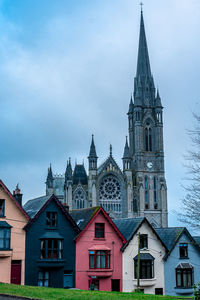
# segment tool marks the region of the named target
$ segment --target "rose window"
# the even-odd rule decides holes
[[[116,199],[114,200],[119,200],[121,199],[120,186],[119,182],[116,177],[110,176],[106,176],[102,181],[100,185],[99,192],[99,197],[100,199],[111,200]]]

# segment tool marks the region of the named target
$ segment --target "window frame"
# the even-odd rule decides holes
[[[47,211],[46,214],[46,226],[49,228],[56,228],[58,225],[58,213],[53,211]]]
[[[177,268],[175,269],[176,277],[176,288],[192,288],[194,283],[194,268],[192,267],[190,268]],[[179,282],[178,278],[178,274],[180,274],[180,280],[181,284],[179,286],[178,280]],[[183,284],[187,281],[187,285],[185,285]],[[188,283],[191,282],[190,286]],[[184,275],[186,275],[185,279],[184,276]],[[185,280],[186,278],[186,281]]]
[[[41,239],[40,248],[40,258],[41,260],[46,259],[50,260],[48,259],[58,260],[63,259],[63,239],[56,239],[50,238],[48,239]]]
[[[110,269],[111,263],[111,251],[109,250],[90,250],[89,253],[89,269]],[[91,263],[92,261],[92,265]]]
[[[153,279],[154,277],[154,261],[153,259],[151,260],[140,260],[140,279]],[[136,260],[138,259],[134,260],[134,271],[135,279],[137,279],[137,268],[138,260]],[[148,272],[151,275],[149,276],[148,277]],[[143,273],[141,272],[146,271]]]
[[[39,271],[38,274],[38,286],[43,287],[49,287],[49,271]],[[40,282],[43,284],[39,285],[39,283]],[[47,282],[47,285],[44,283]],[[47,277],[45,276],[48,275]],[[41,278],[40,276],[41,274]]]
[[[140,234],[140,250],[144,249],[148,249],[148,234]],[[145,243],[146,245],[147,246],[144,245]]]
[[[95,223],[95,238],[102,239],[100,238],[105,238],[105,223],[103,223],[97,222],[99,223]]]
[[[179,243],[179,258],[182,259],[188,259],[188,243]],[[184,255],[183,253],[185,250],[186,254]]]
[[[11,228],[5,227],[1,227],[0,230],[1,231],[3,232],[3,236],[1,237],[0,235],[0,241],[2,241],[3,247],[0,246],[0,251],[5,250],[10,250],[11,234]],[[8,233],[8,237],[7,235]]]
[[[4,218],[5,216],[5,199],[0,199],[0,218]]]

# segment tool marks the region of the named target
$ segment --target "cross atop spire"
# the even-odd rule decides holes
[[[140,1],[141,10],[141,14],[143,11],[143,5],[145,5],[141,2]]]

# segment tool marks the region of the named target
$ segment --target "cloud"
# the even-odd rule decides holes
[[[84,6],[82,1],[29,1],[29,8],[26,0],[9,7],[9,1],[1,1],[0,6],[0,62],[1,145],[0,160],[0,176],[12,189],[19,180],[26,200],[44,193],[45,189],[44,183],[48,164],[52,162],[54,172],[64,172],[67,158],[71,155],[73,163],[77,159],[86,163],[92,133],[94,133],[99,161],[103,161],[109,153],[109,144],[113,143],[113,153],[120,165],[127,131],[127,113],[136,66],[139,26],[139,7],[137,1],[84,1]],[[169,1],[165,3],[154,0],[144,5],[144,16],[152,70],[156,85],[158,84],[164,107],[164,122],[166,169],[168,188],[169,208],[176,208],[182,193],[180,184],[184,171],[182,164],[184,160],[182,156],[186,149],[190,147],[184,130],[192,124],[191,111],[198,106],[194,103],[199,102],[199,86],[197,72],[200,66],[198,30],[200,21],[199,1]]]

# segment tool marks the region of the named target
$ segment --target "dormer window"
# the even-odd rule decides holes
[[[140,237],[140,249],[148,249],[148,235],[146,234],[141,234]]]
[[[49,227],[57,227],[57,212],[46,212],[46,225]]]
[[[4,199],[0,199],[0,217],[5,217],[5,200]]]
[[[104,238],[105,236],[105,224],[103,223],[95,223],[95,238]]]
[[[179,250],[180,258],[188,258],[188,244],[186,243],[180,243],[179,246]]]

